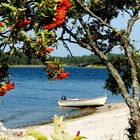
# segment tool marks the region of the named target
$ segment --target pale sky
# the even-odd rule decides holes
[[[70,44],[69,47],[73,55],[73,56],[77,56],[88,55],[92,54],[91,52],[78,46],[78,45],[73,44],[73,47],[72,44]],[[112,20],[112,25],[119,29],[123,29],[126,28],[127,23],[126,23],[128,18],[130,17],[127,15],[126,14],[124,18],[123,15],[120,15],[118,19],[113,21]],[[66,56],[70,53],[65,49],[67,48],[64,48],[62,44],[59,44],[59,45],[58,49],[53,52],[52,55],[55,56]],[[131,36],[134,40],[138,41],[140,40],[139,35],[140,34],[138,28],[139,30],[140,22],[139,20],[135,25],[134,28],[133,32],[132,32]],[[113,53],[120,53],[120,50],[118,48],[114,48],[113,51]],[[137,49],[140,45],[140,42],[136,42]]]
[[[69,49],[70,49],[72,54],[74,55],[72,56],[80,56],[85,55],[89,55],[93,52],[87,50],[87,49],[82,48],[75,44],[71,44],[69,45]],[[55,48],[55,52],[54,50],[51,54],[53,56],[66,56],[70,54],[66,48],[64,48],[62,44],[59,44],[59,46],[56,50]]]

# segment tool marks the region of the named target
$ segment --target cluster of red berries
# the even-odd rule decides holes
[[[65,20],[66,12],[70,7],[71,5],[69,0],[62,0],[59,4],[55,11],[57,14],[58,15],[54,16],[55,21],[52,23],[45,25],[44,26],[45,29],[51,29],[59,26],[63,24]]]
[[[60,80],[68,77],[70,74],[69,72],[64,72],[62,68],[60,67],[59,66],[59,65],[54,63],[50,63],[49,65],[48,63],[48,75],[49,77],[53,77],[53,75],[55,75],[55,79]]]
[[[4,96],[6,93],[8,91],[12,89],[14,89],[15,85],[14,83],[11,84],[9,79],[6,83],[1,85],[0,88],[0,96]]]
[[[53,63],[50,63],[47,65],[48,69],[47,68],[48,74],[49,77],[53,77],[55,74],[56,77],[54,78],[60,80],[68,77],[69,76],[69,72],[65,72],[62,70],[63,69],[59,67],[59,65],[52,62]],[[40,50],[36,53],[39,55],[44,55],[45,53],[49,53],[53,51],[54,49],[55,48],[48,47],[48,48],[41,50]],[[56,73],[57,71],[57,75]]]
[[[57,75],[56,79],[60,80],[68,77],[70,74],[69,72],[59,72]]]
[[[45,49],[41,49],[38,51],[37,52],[38,55],[43,55],[47,53],[52,53],[50,52],[54,51],[54,48],[48,47]]]
[[[18,26],[23,27],[31,23],[31,20],[25,19],[17,23]]]

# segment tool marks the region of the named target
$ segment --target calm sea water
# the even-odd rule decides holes
[[[103,87],[104,86],[104,82],[107,76],[107,70],[104,68],[82,68],[66,67],[65,69],[70,72],[70,76],[66,79],[53,81],[48,81],[47,76],[43,68],[39,67],[35,68],[31,67],[25,68],[10,68],[10,73],[12,76],[12,81],[15,81],[16,86],[14,90],[7,93],[3,98],[3,103],[0,104],[0,120],[4,123],[6,127],[13,128],[39,123],[51,120],[55,114],[68,116],[79,112],[79,109],[75,108],[62,108],[57,105],[57,101],[64,95],[69,98],[88,97],[92,97],[101,96],[107,93],[108,97],[107,103],[116,102],[121,102],[122,98],[119,96],[113,95],[105,90]]]

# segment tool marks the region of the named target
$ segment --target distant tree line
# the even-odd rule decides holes
[[[42,65],[41,61],[39,59],[35,59],[33,58],[27,57],[27,55],[23,53],[19,54],[21,55],[16,55],[10,56],[10,59],[8,61],[10,65]]]
[[[94,54],[90,54],[90,55],[77,56],[73,57],[69,55],[66,57],[59,57],[60,61],[65,64],[68,65],[75,65],[83,67],[89,65],[103,65],[102,61],[99,59],[99,57]],[[113,59],[119,58],[124,59],[124,55],[122,54],[109,54],[108,56],[111,62],[112,60],[113,62]]]
[[[32,58],[30,57],[26,57],[28,56],[24,53],[19,53],[18,55],[16,54],[12,55],[8,58],[6,54],[1,54],[2,57],[0,57],[0,61],[3,61],[1,60],[6,61],[7,61],[9,65],[42,65],[41,60]]]
[[[71,55],[65,56],[67,57],[55,57],[55,58],[60,60],[60,62],[66,65],[75,65],[79,66],[94,65],[102,65],[101,60],[94,54],[92,54],[90,55],[76,56],[72,57]],[[25,55],[27,54],[22,53],[19,55],[20,54],[16,55],[12,55],[8,61],[10,65],[42,65],[41,61],[38,59],[30,58]],[[124,55],[122,54],[109,54],[109,56],[110,60],[119,57],[123,59]]]
[[[96,55],[92,54],[90,55],[76,56],[73,57],[69,55],[66,57],[59,57],[60,61],[65,64],[68,65],[72,65],[85,66],[91,64],[99,64],[102,62],[100,60]]]

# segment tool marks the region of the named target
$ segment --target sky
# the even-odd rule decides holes
[[[86,49],[82,48],[75,44],[70,44],[68,45],[71,52],[73,56],[77,56],[88,55],[92,54],[92,52]],[[70,53],[67,49],[63,47],[63,44],[59,44],[57,49],[54,49],[56,50],[52,52],[51,55],[54,56],[58,56],[63,57],[69,55],[70,55]]]
[[[73,55],[74,56],[76,56],[89,55],[93,53],[89,51],[90,50],[84,49],[82,48],[77,45],[73,44],[70,44],[69,47]],[[128,15],[122,16],[124,15],[119,15],[119,18],[117,20],[113,20],[112,23],[112,24],[115,28],[122,29],[126,28],[127,24],[127,21],[129,17]],[[57,49],[52,53],[52,56],[58,56],[62,57],[66,56],[70,54],[67,50],[68,49],[64,48],[62,44],[59,44]],[[135,24],[134,29],[131,35],[131,38],[137,41],[139,41],[140,40],[139,37],[139,33],[140,35],[138,28],[139,30],[140,25],[140,21],[139,21]],[[122,53],[119,48],[114,48],[112,52],[113,53]],[[140,42],[136,42],[135,44],[137,47],[137,49],[140,45]]]

